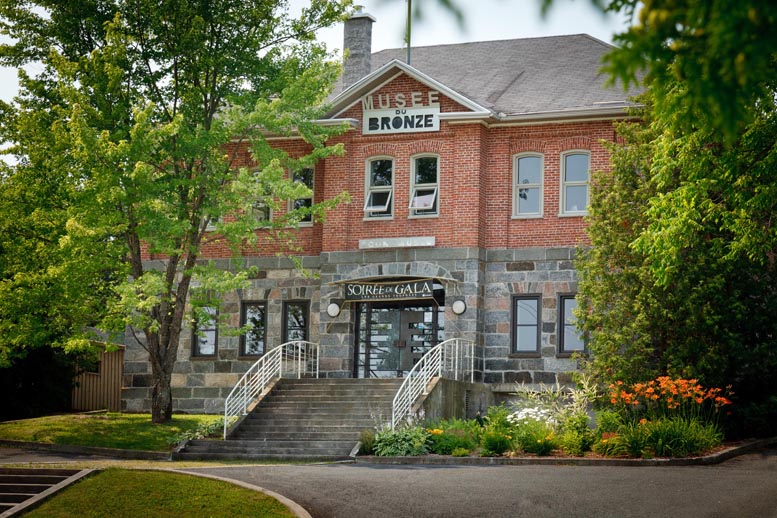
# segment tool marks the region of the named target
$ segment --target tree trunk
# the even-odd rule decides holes
[[[170,421],[172,417],[172,400],[171,377],[171,373],[164,372],[160,369],[151,368],[153,372],[152,407],[152,423],[164,423]]]

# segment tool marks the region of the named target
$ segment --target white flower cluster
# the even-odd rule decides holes
[[[535,421],[544,422],[550,424],[555,424],[555,422],[550,411],[539,407],[526,407],[528,408],[523,408],[507,416],[508,421],[513,424],[522,424],[528,421]]]

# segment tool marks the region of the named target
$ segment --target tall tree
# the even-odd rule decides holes
[[[111,272],[119,278],[103,326],[134,332],[149,354],[153,377],[152,418],[156,423],[170,419],[172,412],[171,377],[187,308],[202,314],[210,296],[243,284],[247,274],[219,271],[199,259],[202,245],[215,238],[230,244],[237,253],[260,243],[256,230],[265,226],[281,235],[305,217],[319,218],[339,200],[329,200],[311,207],[299,207],[268,223],[253,208],[258,202],[279,208],[285,201],[310,196],[309,188],[290,180],[285,172],[311,166],[320,159],[343,151],[340,146],[326,146],[327,138],[342,129],[314,125],[339,68],[315,40],[314,31],[341,20],[349,6],[348,0],[313,0],[297,19],[288,15],[286,1],[189,0],[113,0],[89,2],[44,1],[19,4],[10,0],[0,1],[0,29],[17,41],[1,48],[0,63],[18,65],[34,60],[42,64],[45,72],[24,82],[22,94],[30,103],[6,108],[15,154],[43,177],[58,169],[74,194],[68,208],[64,234],[58,241],[76,249],[69,254],[89,253],[89,240],[105,243],[114,261]],[[298,132],[311,146],[308,155],[293,157],[268,145],[266,134],[289,135]],[[27,126],[14,123],[22,118],[19,113],[49,113],[47,124]],[[239,147],[249,145],[259,171],[240,166]],[[146,253],[163,258],[161,269],[149,268]],[[56,152],[32,156],[41,143]]]

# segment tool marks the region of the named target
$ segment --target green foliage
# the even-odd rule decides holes
[[[68,342],[83,346],[87,342],[78,334],[88,324],[121,333],[129,326],[142,331],[153,369],[153,420],[169,420],[172,410],[170,380],[177,354],[179,336],[188,310],[217,305],[220,293],[246,286],[246,273],[229,274],[201,262],[200,251],[206,243],[227,243],[236,255],[274,242],[285,253],[294,253],[293,230],[304,216],[320,221],[327,210],[348,197],[344,195],[296,210],[286,210],[288,201],[311,195],[308,188],[289,179],[287,172],[314,165],[317,160],[343,153],[342,145],[326,146],[327,139],[345,129],[315,125],[340,67],[314,39],[315,30],[339,22],[350,6],[349,0],[316,0],[295,20],[288,15],[285,1],[250,3],[226,0],[201,3],[118,0],[75,7],[67,3],[31,2],[23,4],[2,0],[0,32],[15,41],[1,46],[0,64],[18,67],[34,61],[40,73],[31,78],[22,71],[19,102],[0,106],[0,140],[11,142],[18,166],[5,166],[0,199],[0,231],[20,220],[20,230],[0,239],[0,254],[30,258],[0,273],[0,304],[0,363],[30,347]],[[292,156],[270,146],[266,135],[299,135],[310,146],[306,155]],[[258,201],[277,210],[272,222],[262,221],[253,205]],[[31,191],[4,222],[5,210],[26,187]],[[156,270],[143,261],[149,253],[166,259],[163,267]],[[249,169],[240,155],[248,150],[254,163]],[[19,312],[22,303],[41,310]]]
[[[777,383],[777,358],[775,344],[777,333],[777,271],[770,257],[776,256],[777,240],[769,223],[777,195],[771,175],[777,159],[777,116],[772,103],[756,110],[755,121],[741,133],[736,147],[720,145],[714,128],[702,125],[690,133],[679,133],[652,111],[643,111],[644,121],[619,127],[623,142],[612,149],[613,174],[601,174],[593,187],[589,223],[592,247],[580,254],[578,264],[580,274],[578,323],[589,338],[590,357],[586,367],[597,382],[608,384],[620,380],[631,384],[662,375],[697,379],[706,386],[732,386],[737,405],[759,404],[774,394]],[[741,429],[753,429],[746,423],[740,423]]]
[[[514,441],[517,449],[522,450],[527,453],[531,453],[539,455],[547,455],[558,446],[557,441],[553,427],[546,422],[532,419],[527,419],[515,427],[515,436]]]
[[[594,446],[594,451],[607,456],[627,456],[639,458],[664,457],[683,457],[703,454],[720,445],[723,437],[717,426],[713,424],[705,424],[696,419],[691,419],[680,417],[658,419],[654,421],[628,422],[620,426],[617,432],[605,432]]]
[[[359,453],[363,455],[372,455],[374,451],[375,439],[375,433],[371,430],[367,429],[360,432],[360,446]]]
[[[0,423],[0,438],[7,440],[78,446],[88,446],[155,451],[169,451],[170,444],[177,443],[177,437],[185,432],[209,427],[214,423],[221,423],[219,415],[175,415],[172,420],[164,424],[155,424],[150,422],[148,414],[131,414],[107,413],[105,414],[67,414],[10,422]]]
[[[222,417],[214,421],[207,421],[199,423],[195,428],[186,430],[174,436],[170,441],[170,446],[175,446],[185,441],[209,438],[223,437],[224,427],[224,418]],[[230,417],[230,424],[232,419],[235,419]]]
[[[602,435],[606,433],[615,433],[624,423],[623,419],[619,413],[613,410],[601,410],[596,412],[596,427],[595,429],[597,438],[601,439]]]
[[[389,429],[381,430],[377,432],[373,449],[376,456],[416,456],[428,454],[429,450],[427,444],[429,434],[423,427],[417,426],[408,426],[403,428],[399,428],[393,431]]]
[[[513,443],[512,436],[501,430],[493,429],[486,429],[481,436],[481,444],[482,448],[481,453],[482,456],[498,456],[503,454],[512,448]]]
[[[509,416],[511,415],[511,410],[507,407],[503,405],[495,405],[489,407],[486,414],[483,425],[484,431],[499,431],[509,433],[512,429],[512,424],[509,420]]]
[[[451,456],[456,457],[466,457],[470,455],[471,451],[465,448],[456,448],[451,452]]]
[[[211,515],[223,518],[236,518],[248,516],[260,516],[266,518],[289,518],[296,516],[284,504],[260,492],[239,487],[234,484],[187,475],[158,471],[127,470],[112,468],[95,474],[65,488],[25,515],[30,518],[65,518],[76,516],[87,518],[146,516],[153,516],[157,518],[197,518],[203,516],[204,508]]]
[[[429,447],[431,452],[442,455],[448,455],[457,449],[461,449],[472,450],[478,445],[478,441],[470,434],[466,430],[456,429],[446,429],[441,433],[434,433],[428,429],[429,434]]]

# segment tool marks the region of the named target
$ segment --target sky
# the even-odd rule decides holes
[[[540,17],[540,0],[455,0],[465,13],[465,23],[462,28],[452,15],[439,7],[439,0],[413,0],[415,6],[420,2],[424,12],[424,19],[412,23],[412,46],[418,46],[570,34],[586,33],[607,42],[612,42],[613,34],[620,32],[626,27],[626,20],[603,14],[592,7],[590,0],[556,0],[545,18]],[[407,8],[406,0],[354,0],[358,4],[364,6],[363,10],[378,20],[373,26],[373,52],[389,48],[399,48],[403,46],[403,34]],[[10,101],[17,91],[16,69],[0,67],[0,99]],[[320,31],[317,36],[332,50],[342,49],[343,33],[342,23],[334,27]],[[310,2],[303,0],[289,0],[290,10],[296,12]],[[8,42],[0,36],[0,41]]]

